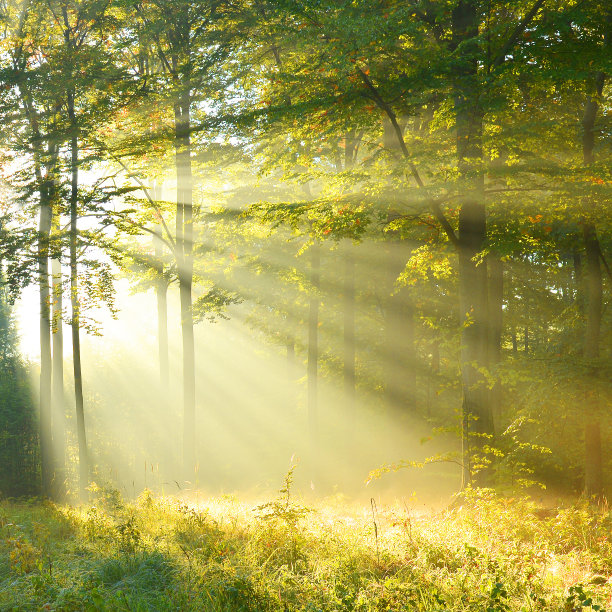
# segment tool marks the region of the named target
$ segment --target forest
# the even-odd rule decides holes
[[[612,610],[612,452],[612,15],[610,0],[0,0],[0,610],[558,611]]]

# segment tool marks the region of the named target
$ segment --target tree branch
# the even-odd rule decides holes
[[[420,189],[424,189],[424,184],[416,167],[413,162],[409,159],[409,152],[406,145],[401,128],[398,123],[396,115],[392,108],[382,97],[366,73],[361,68],[357,67],[357,71],[366,86],[371,93],[373,99],[377,104],[387,115],[392,124],[398,141],[403,154],[407,160],[412,175],[416,183]],[[455,247],[459,247],[459,241],[452,227],[442,211],[438,202],[430,199],[429,204],[434,215],[441,225],[451,242]]]
[[[546,0],[536,0],[533,6],[520,23],[516,27],[510,36],[506,43],[498,53],[491,65],[491,69],[497,67],[504,63],[506,56],[515,44],[520,36],[528,26],[544,3]]]

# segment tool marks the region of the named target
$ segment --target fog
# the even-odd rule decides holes
[[[223,318],[198,323],[195,328],[196,379],[196,479],[182,478],[182,377],[180,311],[175,285],[168,290],[169,384],[165,389],[160,377],[156,298],[154,290],[132,291],[129,281],[115,269],[117,314],[114,319],[103,306],[95,313],[101,336],[83,334],[82,357],[87,438],[95,485],[117,487],[126,498],[138,496],[145,487],[164,495],[237,493],[258,499],[274,494],[290,466],[296,463],[295,492],[311,497],[338,495],[367,503],[371,496],[392,500],[410,498],[429,504],[445,503],[461,484],[459,467],[447,462],[388,474],[381,479],[368,480],[369,471],[401,460],[420,461],[429,456],[459,448],[456,436],[444,435],[431,439],[432,424],[409,404],[399,407],[385,399],[376,380],[402,360],[400,345],[386,342],[382,317],[358,307],[356,318],[357,389],[353,399],[347,400],[342,379],[342,323],[339,312],[342,296],[337,270],[342,250],[333,247],[325,252],[322,263],[322,302],[318,331],[321,350],[317,391],[318,441],[314,446],[309,434],[307,396],[307,301],[286,302],[287,312],[281,315],[273,278],[239,269],[232,274],[261,302],[230,306]],[[17,307],[22,350],[36,364],[38,336],[31,322],[36,318],[37,297],[33,289],[26,292]],[[65,413],[69,459],[77,457],[69,325],[63,323],[66,350],[65,377]],[[376,271],[382,264],[381,245],[360,245],[358,265]],[[291,256],[281,252],[265,254],[277,266],[292,264],[297,271],[308,266],[308,252]],[[289,351],[267,327],[295,327],[295,348]],[[431,381],[423,378],[418,401],[435,402],[436,392]],[[76,467],[72,461],[67,476],[69,492],[76,492]],[[367,292],[368,272],[357,280],[357,292]],[[32,388],[36,390],[37,368],[33,366]],[[395,290],[393,284],[385,287],[390,296]],[[417,372],[417,363],[409,364]]]

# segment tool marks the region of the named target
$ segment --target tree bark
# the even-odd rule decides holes
[[[167,322],[167,297],[168,283],[164,275],[164,244],[162,238],[154,237],[154,248],[155,262],[157,266],[157,278],[155,287],[157,306],[158,348],[158,356],[161,387],[165,402],[167,398],[169,379],[168,331]],[[153,199],[157,203],[162,197],[160,186],[155,182],[151,190]],[[156,229],[161,237],[163,230],[161,223]]]
[[[308,332],[307,397],[310,449],[310,466],[312,483],[316,486],[318,479],[318,454],[319,450],[318,429],[318,341],[319,309],[320,299],[319,295],[320,285],[320,245],[315,241],[311,248],[310,276],[311,292],[309,307]]]
[[[158,322],[158,354],[160,377],[162,392],[164,396],[168,393],[169,375],[168,338],[167,315],[167,283],[163,275],[163,263],[160,263],[159,271],[159,277],[156,283],[156,293]],[[161,247],[156,243],[156,255],[161,253]]]
[[[356,372],[355,367],[356,356],[355,341],[355,260],[354,245],[350,239],[345,239],[343,252],[344,264],[343,311],[343,380],[346,411],[346,418],[348,422],[345,455],[347,459],[354,437],[356,412],[355,399]],[[347,130],[344,139],[344,170],[349,170],[354,166],[358,143],[354,130]]]
[[[183,433],[183,467],[186,480],[193,481],[196,474],[195,440],[195,357],[192,300],[193,266],[193,193],[191,153],[191,134],[190,115],[191,93],[187,82],[184,92],[175,107],[175,157],[177,181],[176,245],[179,282],[183,360],[183,404],[184,408]]]
[[[487,484],[487,470],[480,467],[475,477],[476,461],[481,462],[483,444],[493,433],[493,423],[483,378],[479,368],[488,367],[487,352],[487,317],[488,313],[487,270],[486,261],[477,262],[476,257],[482,252],[486,237],[486,213],[484,201],[484,185],[482,143],[483,114],[479,102],[478,65],[477,60],[479,52],[477,41],[479,21],[478,3],[473,0],[460,0],[452,12],[452,48],[460,54],[455,68],[454,103],[456,119],[456,150],[461,189],[464,193],[459,216],[459,234],[458,238],[461,348],[463,447],[463,486],[474,481],[478,484]]]
[[[587,360],[599,360],[599,349],[602,314],[602,274],[600,262],[600,246],[594,221],[583,219],[583,237],[586,255],[586,319],[584,355]],[[597,388],[587,395],[585,405],[585,495],[600,497],[603,493],[603,469],[600,416],[600,400]],[[602,95],[605,78],[603,72],[595,76],[594,91],[587,99],[582,123],[583,129],[583,160],[586,168],[594,162],[595,124],[598,108],[598,100]],[[588,201],[584,205],[591,208]],[[599,369],[594,365],[595,372]],[[606,43],[610,42],[607,37]]]
[[[55,469],[54,495],[57,499],[61,499],[65,496],[66,486],[66,435],[63,356],[63,295],[61,262],[58,257],[54,257],[51,262],[52,266],[53,294],[53,314],[52,337],[53,352],[52,363],[52,423]]]
[[[54,472],[53,459],[51,404],[51,387],[52,375],[51,342],[50,292],[49,281],[49,243],[52,220],[52,210],[49,194],[48,176],[45,176],[40,187],[40,211],[38,249],[37,255],[38,261],[40,320],[40,347],[41,355],[40,378],[40,436],[42,494],[46,497],[53,497],[53,476]]]
[[[73,93],[69,92],[67,97],[68,103],[68,113],[72,131],[71,142],[71,181],[70,204],[70,274],[71,306],[72,314],[71,321],[74,383],[79,461],[79,493],[81,500],[87,500],[87,487],[89,483],[89,462],[84,414],[84,404],[81,359],[80,328],[80,306],[78,298],[78,261],[77,257],[78,233],[78,174],[79,150],[76,118]]]
[[[40,212],[37,253],[39,284],[39,328],[41,356],[41,364],[39,386],[39,419],[39,435],[41,470],[41,492],[43,496],[52,496],[53,462],[51,419],[51,381],[52,377],[50,299],[49,274],[49,249],[52,215],[51,181],[57,158],[57,149],[49,138],[46,159],[41,146],[43,139],[40,129],[38,114],[34,107],[27,88],[23,84],[20,88],[20,95],[24,110],[29,122],[32,135],[35,175],[38,187]]]
[[[489,312],[488,319],[489,323],[488,338],[488,358],[489,364],[492,369],[496,368],[501,362],[501,345],[503,326],[503,293],[504,289],[503,276],[503,262],[496,256],[491,254],[488,258],[489,266],[489,293],[488,300]],[[496,376],[495,382],[489,394],[490,408],[495,426],[500,423],[502,414],[502,388],[500,378]],[[500,428],[496,426],[496,431]]]
[[[393,411],[394,416],[405,417],[408,413],[409,408],[414,408],[416,397],[416,374],[417,364],[414,337],[414,308],[409,290],[404,286],[395,292],[395,282],[403,270],[410,252],[406,242],[398,240],[388,240],[387,245],[387,264],[385,290],[387,293],[384,304],[385,316],[384,382],[387,405]]]
[[[356,381],[355,362],[355,264],[352,241],[345,241],[344,260],[343,320],[343,373],[344,393],[346,408],[347,428],[348,432],[347,441],[349,447],[353,437],[355,422],[355,385]]]
[[[602,272],[600,262],[600,248],[594,224],[588,223],[582,228],[586,254],[586,288],[587,292],[585,341],[584,354],[587,359],[599,359],[599,349],[602,314],[602,297],[603,293],[602,280]]]

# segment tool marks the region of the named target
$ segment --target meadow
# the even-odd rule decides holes
[[[124,502],[114,489],[95,489],[93,503],[76,508],[38,501],[2,502],[0,509],[0,609],[73,611],[226,610],[364,611],[385,610],[468,611],[611,610],[612,585],[608,578],[612,569],[611,514],[606,504],[593,507],[581,501],[558,508],[545,508],[525,498],[503,498],[488,490],[467,491],[448,508],[437,512],[420,512],[407,503],[379,506],[372,499],[369,506],[350,505],[346,499],[332,498],[309,505],[291,495],[289,480],[276,497],[265,503],[247,503],[233,496],[194,500],[155,496],[146,490],[135,502]]]

